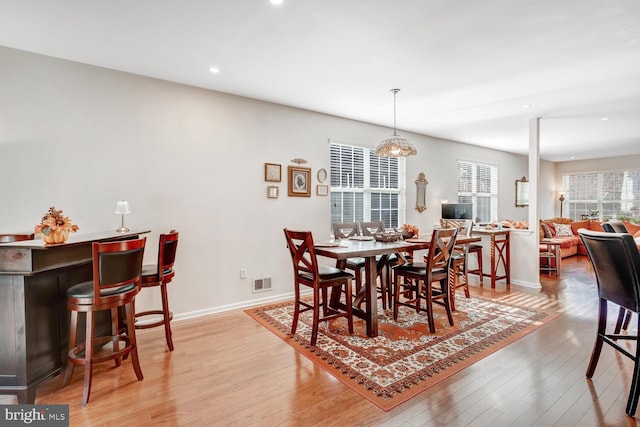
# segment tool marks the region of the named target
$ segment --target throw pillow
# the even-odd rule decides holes
[[[543,238],[549,238],[553,237],[550,227],[545,222],[541,222],[540,224],[543,231]]]
[[[575,221],[570,224],[571,226],[572,231],[574,235],[578,235],[578,230],[582,228],[590,230],[591,228],[591,221],[589,220],[585,220],[583,221]]]
[[[561,236],[571,236],[573,235],[572,231],[571,226],[570,224],[560,224],[556,223],[554,225],[556,232],[556,236],[560,237]]]

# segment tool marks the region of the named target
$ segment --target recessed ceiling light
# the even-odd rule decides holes
[[[529,104],[525,104],[521,106],[521,108],[526,109],[530,108],[532,106]]]
[[[216,74],[220,73],[220,69],[216,67],[210,67],[209,70],[211,73]]]
[[[610,119],[607,117],[602,117],[601,120],[603,121],[607,121]]]
[[[283,0],[270,0],[270,3],[273,5],[281,5],[283,4]]]

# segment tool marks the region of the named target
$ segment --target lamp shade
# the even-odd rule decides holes
[[[394,131],[392,136],[385,139],[376,147],[375,155],[379,157],[406,157],[416,155],[417,151],[415,147],[407,138],[397,135],[396,128],[396,97],[400,89],[391,89],[391,91],[394,95],[394,122],[393,129]]]
[[[131,214],[131,213],[128,201],[123,200],[119,200],[116,204],[115,210],[115,214]]]
[[[406,157],[417,154],[416,148],[404,137],[397,135],[393,135],[380,143],[377,147],[375,153],[379,157]]]

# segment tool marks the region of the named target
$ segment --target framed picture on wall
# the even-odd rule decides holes
[[[279,197],[279,187],[274,185],[270,185],[268,186],[267,187],[267,197],[270,198],[274,198],[274,199]]]
[[[281,165],[272,163],[265,163],[265,181],[272,182],[281,182]]]
[[[298,197],[311,197],[311,168],[295,166],[288,166],[288,195]]]
[[[328,196],[329,192],[329,188],[328,185],[317,185],[316,188],[316,195],[319,196]]]

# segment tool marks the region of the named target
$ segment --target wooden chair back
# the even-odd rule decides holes
[[[173,277],[176,274],[173,268],[175,261],[179,236],[179,233],[175,230],[171,230],[168,234],[160,234],[159,241],[158,258],[157,262],[158,268],[158,280],[161,281],[169,275]]]
[[[124,287],[132,286],[139,289],[141,280],[143,259],[146,237],[138,239],[99,243],[95,241],[92,245],[93,269],[94,306],[100,306],[104,304],[111,306],[110,299],[124,295],[118,292]]]
[[[357,223],[333,223],[333,231],[335,239],[346,239],[350,237],[360,235]]]
[[[470,237],[472,232],[473,222],[472,220],[464,220],[444,219],[440,218],[440,227],[443,228],[454,228],[454,227],[459,229],[458,236]]]
[[[285,236],[292,260],[294,275],[294,280],[298,281],[302,278],[306,282],[313,281],[317,278],[319,270],[311,231],[296,231],[284,229]]]
[[[0,243],[7,243],[28,240],[33,240],[35,235],[32,233],[18,233],[14,234],[0,234]]]
[[[369,222],[360,222],[361,227],[362,235],[367,236],[372,236],[377,233],[381,233],[385,232],[385,227],[383,221],[373,221]]]
[[[458,231],[458,228],[440,228],[433,231],[429,250],[425,257],[426,267],[427,273],[439,270],[448,271],[449,266]]]

